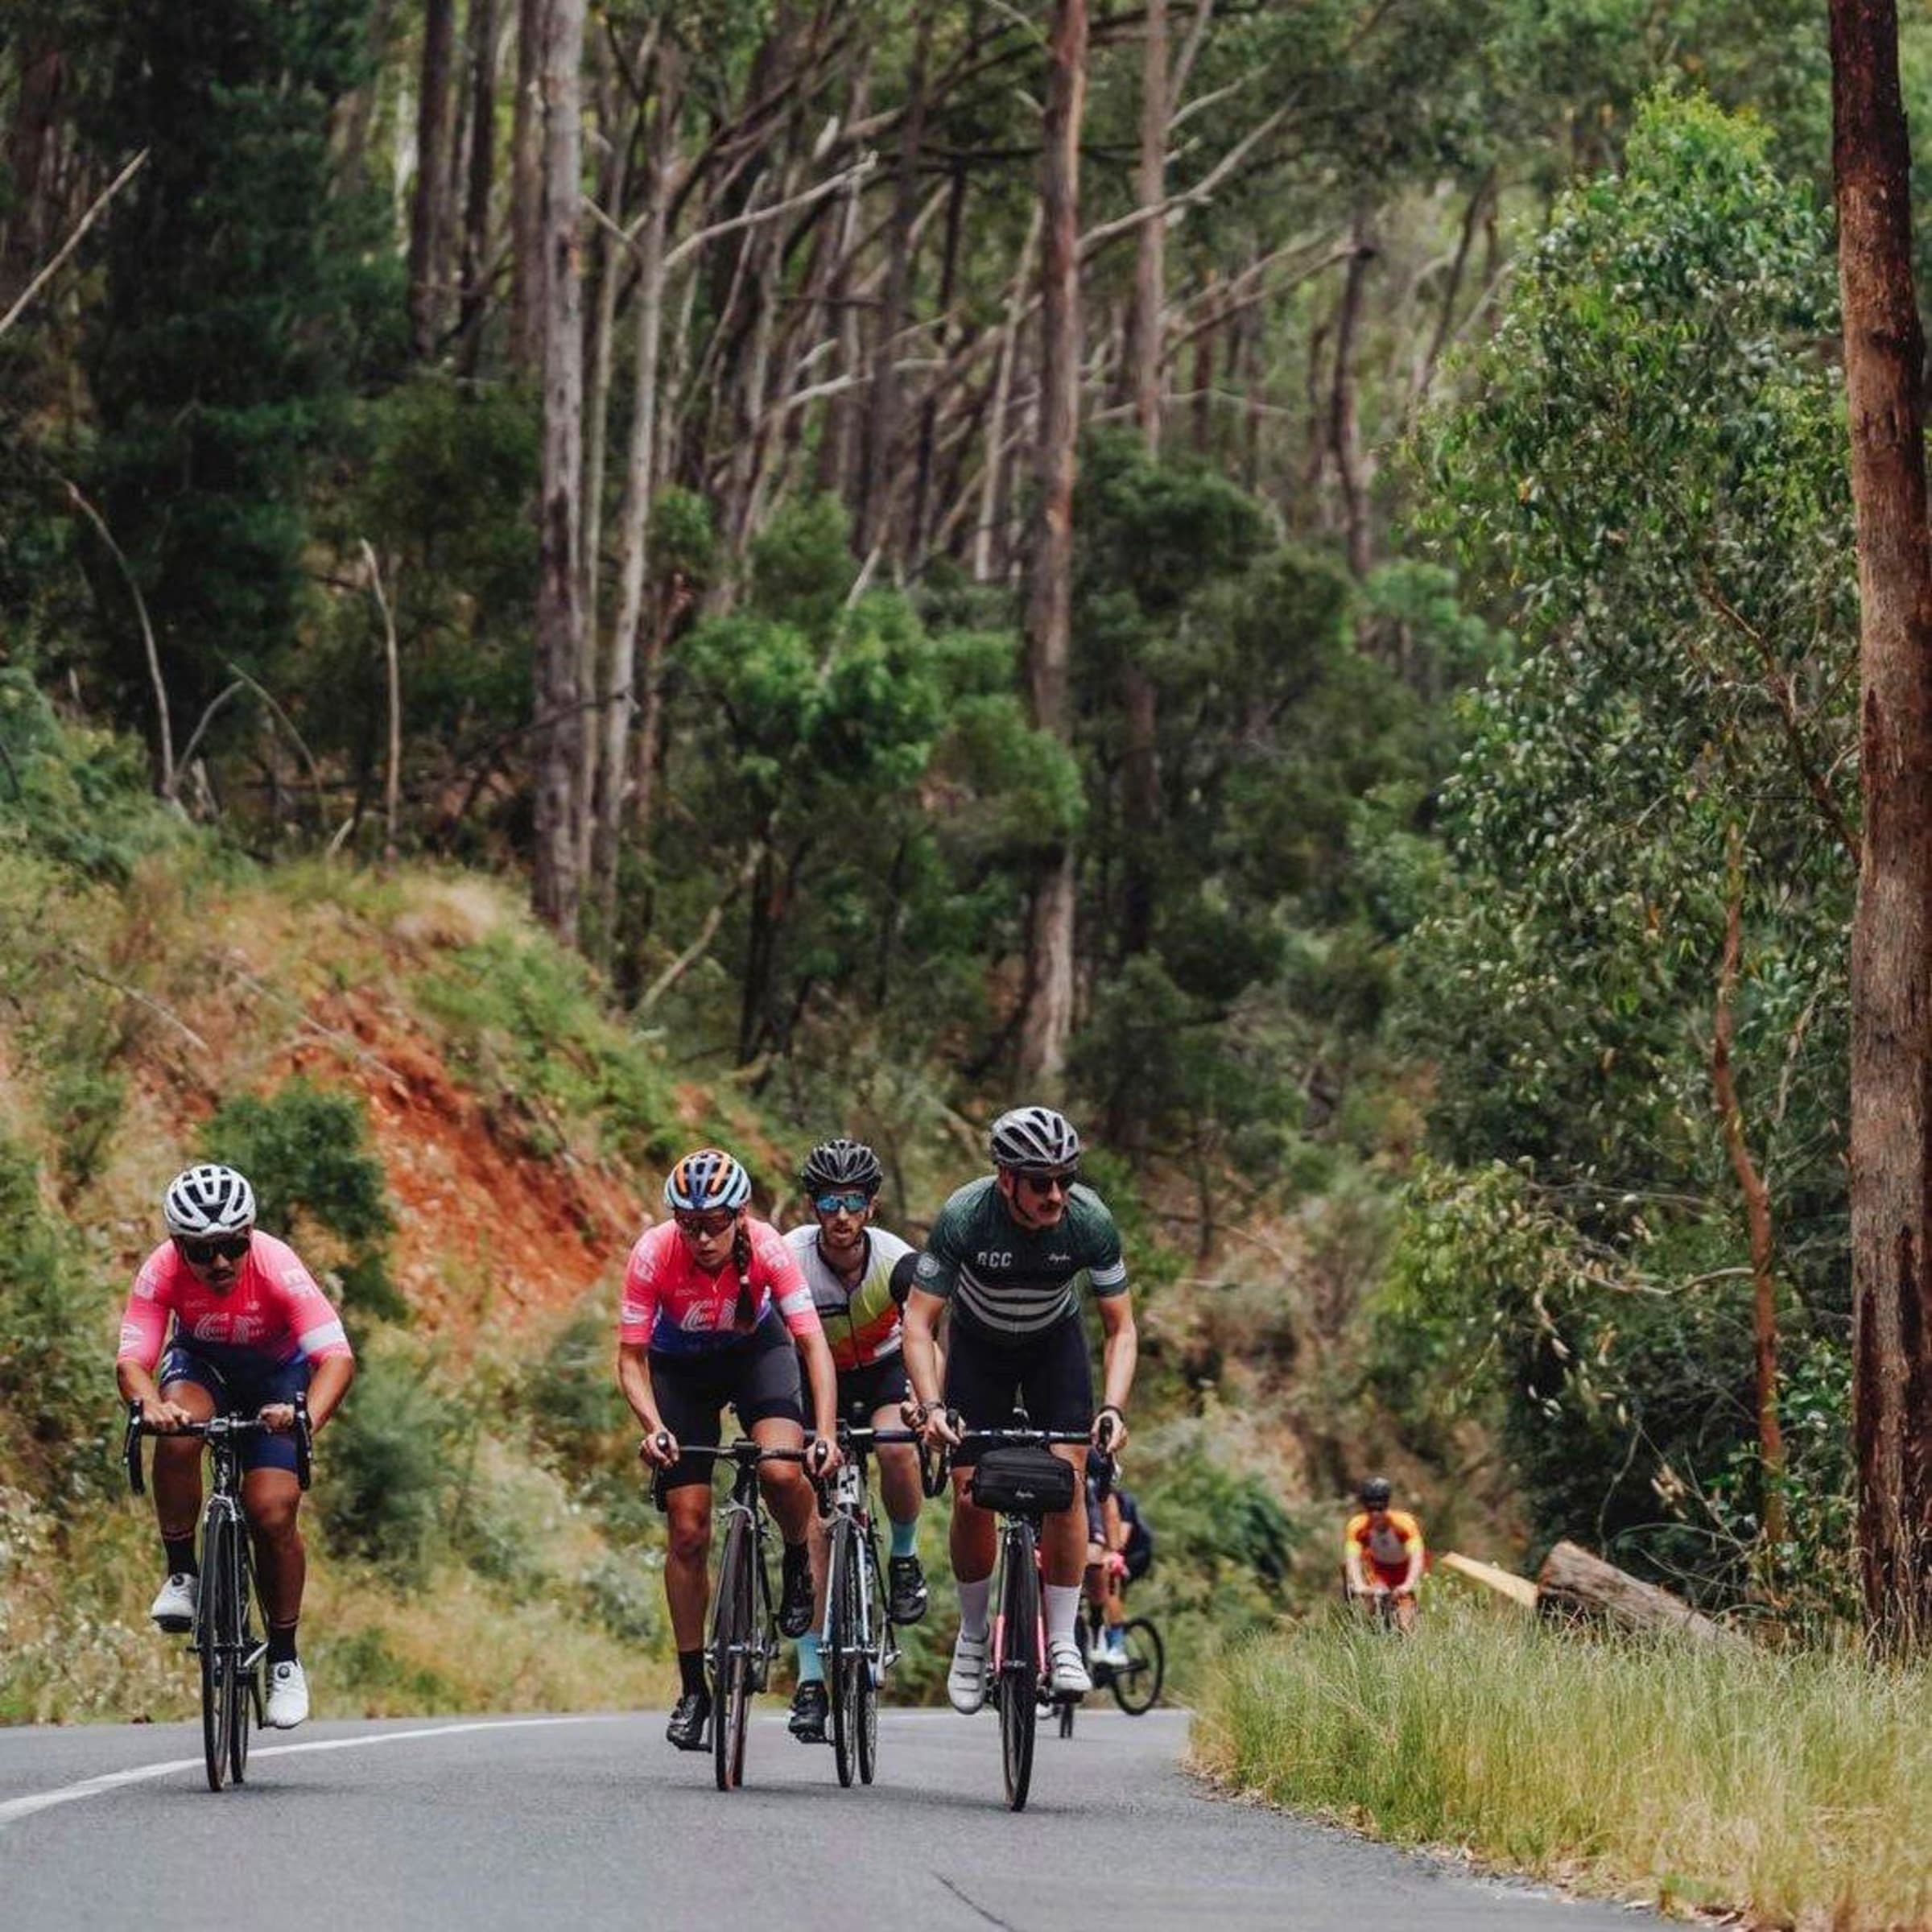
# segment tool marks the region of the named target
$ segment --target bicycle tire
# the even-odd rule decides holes
[[[741,1785],[750,1687],[750,1527],[745,1517],[734,1514],[728,1528],[718,1574],[712,1650],[714,1771],[718,1790],[727,1792]]]
[[[999,1701],[1003,1777],[1008,1806],[1015,1813],[1024,1809],[1029,1794],[1036,1733],[1040,1668],[1038,1653],[1039,1607],[1033,1538],[1030,1534],[1016,1539],[1001,1585],[1002,1641]]]
[[[244,1538],[237,1536],[236,1645],[231,1653],[233,1676],[229,1703],[229,1756],[232,1781],[237,1785],[245,1783],[260,1661],[250,1661],[257,1647],[250,1616],[252,1591],[251,1567]]]
[[[887,1629],[886,1612],[875,1556],[868,1540],[855,1536],[855,1545],[860,1552],[861,1600],[869,1607],[869,1644],[858,1651],[856,1674],[857,1703],[857,1752],[861,1783],[869,1787],[875,1780],[877,1757],[877,1699]],[[873,1651],[876,1648],[880,1662],[875,1672]]]
[[[1126,1666],[1116,1666],[1109,1672],[1109,1686],[1117,1704],[1126,1715],[1144,1715],[1158,1699],[1164,1684],[1165,1657],[1163,1641],[1156,1626],[1146,1619],[1133,1618],[1121,1628],[1120,1638],[1131,1660]]]
[[[857,1563],[857,1533],[848,1517],[840,1517],[835,1522],[828,1555],[825,1658],[831,1709],[836,1771],[841,1787],[850,1788],[857,1772],[859,1726],[858,1679],[868,1669],[861,1636],[862,1619]]]
[[[206,1776],[211,1792],[222,1790],[229,1777],[232,1730],[232,1699],[234,1688],[229,1598],[230,1540],[235,1531],[232,1521],[218,1509],[211,1513],[204,1526],[196,1641],[200,1668],[202,1729]]]

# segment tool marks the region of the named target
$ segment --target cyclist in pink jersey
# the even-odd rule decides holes
[[[290,1247],[254,1228],[255,1200],[249,1183],[233,1168],[204,1163],[179,1174],[165,1193],[163,1212],[171,1238],[151,1253],[138,1273],[123,1315],[115,1372],[122,1397],[142,1402],[146,1418],[163,1437],[216,1413],[255,1412],[270,1433],[242,1438],[242,1505],[250,1526],[269,1634],[267,1723],[290,1729],[307,1718],[309,1692],[295,1645],[307,1568],[298,1520],[300,1497],[292,1439],[295,1397],[305,1394],[312,1427],[319,1430],[337,1407],[354,1377],[354,1358],[337,1312]],[[199,1587],[194,1536],[201,1501],[200,1444],[196,1438],[157,1443],[152,1488],[168,1574],[150,1612],[163,1630],[183,1631],[192,1624]]]
[[[704,1631],[708,1603],[712,1463],[709,1458],[683,1459],[683,1449],[718,1446],[723,1407],[734,1406],[741,1427],[764,1447],[796,1450],[806,1446],[802,1379],[809,1378],[816,1433],[807,1451],[813,1474],[828,1475],[840,1462],[836,1439],[836,1369],[808,1286],[777,1230],[746,1214],[752,1183],[741,1163],[720,1150],[704,1148],[679,1161],[665,1183],[664,1197],[674,1218],[646,1231],[632,1250],[624,1284],[620,1323],[618,1384],[644,1431],[639,1455],[655,1472],[659,1501],[669,1519],[665,1587],[679,1655],[682,1690],[667,1732],[679,1749],[704,1749],[711,1705],[704,1674]],[[765,1496],[784,1539],[783,1587],[778,1620],[785,1636],[797,1637],[811,1624],[815,1608],[807,1539],[815,1502],[801,1464],[768,1462],[759,1471]]]

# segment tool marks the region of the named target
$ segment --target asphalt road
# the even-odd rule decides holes
[[[1414,1932],[1561,1927],[1579,1932],[1654,1922],[1608,1905],[1577,1904],[1366,1843],[1332,1829],[1207,1796],[1179,1767],[1187,1719],[1166,1711],[1137,1719],[1090,1710],[1065,1743],[1042,1727],[1031,1803],[1017,1817],[1003,1808],[994,1720],[914,1711],[881,1714],[878,1784],[840,1790],[829,1749],[796,1744],[776,1714],[754,1718],[743,1791],[717,1793],[708,1756],[675,1754],[663,1741],[663,1715],[313,1724],[285,1739],[259,1732],[246,1788],[207,1791],[196,1726],[0,1730],[0,1927],[15,1932],[200,1924],[317,1932],[482,1932],[559,1925],[576,1932],[769,1926],[776,1932],[849,1932],[868,1925],[957,1931],[1212,1927],[1353,1932],[1386,1926]]]

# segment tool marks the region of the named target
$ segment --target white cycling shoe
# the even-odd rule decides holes
[[[1117,1630],[1110,1630],[1106,1638],[1093,1653],[1092,1662],[1116,1671],[1131,1666],[1133,1659]]]
[[[1084,1695],[1093,1689],[1092,1678],[1080,1656],[1077,1641],[1071,1637],[1055,1637],[1049,1639],[1048,1651],[1051,1690],[1055,1695]]]
[[[309,1714],[309,1695],[303,1668],[298,1661],[283,1661],[269,1666],[269,1689],[266,1707],[266,1725],[279,1729],[292,1729],[306,1720]]]
[[[198,1604],[198,1576],[184,1573],[170,1574],[151,1606],[150,1616],[163,1631],[175,1633],[187,1632],[192,1626]]]
[[[986,1632],[972,1637],[962,1630],[957,1637],[947,1682],[947,1697],[956,1711],[970,1715],[981,1709],[985,1702],[989,1634]]]

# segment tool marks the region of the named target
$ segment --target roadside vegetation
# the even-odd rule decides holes
[[[1198,1763],[1232,1790],[1315,1812],[1407,1845],[1440,1847],[1489,1864],[1692,1911],[1743,1915],[1750,1924],[1865,1932],[1926,1923],[1932,1911],[1932,1878],[1924,1851],[1932,1829],[1932,1672],[1925,1666],[1875,1667],[1860,1653],[1821,1649],[1732,1651],[1655,1640],[1588,1638],[1438,1593],[1412,1639],[1397,1639],[1328,1616],[1232,1651],[1206,1700],[1194,1737]]]

